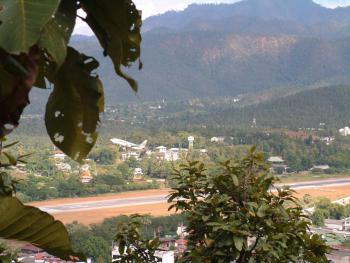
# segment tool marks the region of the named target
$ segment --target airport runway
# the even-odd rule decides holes
[[[57,205],[43,206],[37,207],[42,210],[52,214],[77,212],[81,211],[96,210],[110,208],[137,206],[147,205],[154,204],[164,203],[168,200],[164,194],[162,195],[157,195],[144,197],[126,198],[121,198],[110,200],[92,201],[65,203]],[[339,186],[343,186],[350,185],[350,178],[348,179],[333,179],[318,181],[308,182],[294,183],[288,184],[291,188],[295,190],[302,189],[308,189],[326,187]],[[281,185],[277,185],[280,187]]]
[[[83,211],[92,210],[111,208],[125,207],[134,206],[147,205],[160,203],[164,203],[168,200],[165,195],[159,195],[157,196],[138,197],[132,198],[128,198],[109,200],[93,201],[74,203],[63,204],[57,205],[38,207],[40,209],[51,214],[64,213]]]
[[[350,179],[345,178],[343,179],[331,179],[316,181],[304,182],[296,183],[284,184],[290,186],[291,188],[295,190],[302,189],[308,189],[324,187],[341,186],[343,186],[350,185]],[[279,185],[277,186],[282,186],[280,185]]]

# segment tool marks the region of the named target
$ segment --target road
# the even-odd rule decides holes
[[[77,212],[81,211],[96,210],[110,208],[127,207],[147,205],[165,203],[167,199],[165,194],[160,195],[154,195],[145,197],[123,198],[114,199],[110,200],[92,201],[64,203],[55,205],[41,206],[37,206],[42,210],[48,212],[52,214],[57,214]],[[350,185],[350,178],[348,179],[333,179],[318,181],[295,183],[288,184],[293,190],[303,189],[307,189],[327,187],[338,186],[343,186]]]

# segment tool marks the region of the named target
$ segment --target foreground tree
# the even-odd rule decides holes
[[[264,156],[252,149],[248,156],[241,160],[224,162],[214,172],[208,172],[202,162],[191,162],[175,172],[176,187],[169,197],[170,209],[174,208],[185,216],[187,222],[186,229],[188,233],[188,254],[176,262],[201,263],[227,263],[231,262],[244,263],[285,263],[294,262],[317,263],[328,262],[326,255],[330,249],[319,235],[311,233],[309,228],[311,221],[303,214],[303,210],[298,201],[293,195],[293,191],[286,188],[282,189],[275,187],[277,179],[268,173],[268,166],[264,161]],[[158,246],[150,245],[153,241],[144,239],[140,233],[141,221],[135,221],[138,223],[122,223],[117,230],[116,242],[120,248],[121,262],[157,262],[153,255]],[[128,220],[133,222],[134,218]]]
[[[146,218],[136,214],[129,217],[129,222],[119,222],[117,229],[117,234],[115,238],[115,245],[118,249],[119,255],[113,258],[114,262],[127,263],[156,263],[161,262],[161,259],[155,256],[156,250],[160,244],[158,237],[152,240],[146,240],[141,232],[144,226],[150,223]]]
[[[104,110],[104,97],[103,86],[97,74],[93,73],[100,64],[95,59],[76,50],[68,45],[77,17],[88,24],[98,39],[103,50],[103,54],[112,60],[116,74],[125,79],[136,93],[138,83],[123,72],[122,66],[129,66],[139,59],[141,38],[140,30],[142,22],[140,13],[131,0],[0,0],[0,237],[30,242],[63,259],[70,259],[75,256],[85,259],[82,255],[76,254],[72,251],[66,230],[60,222],[54,221],[51,216],[32,207],[25,206],[13,195],[13,184],[6,171],[7,167],[16,165],[21,158],[12,156],[8,151],[3,149],[3,141],[18,125],[23,110],[29,103],[29,94],[33,87],[41,88],[54,87],[46,106],[45,122],[48,134],[55,145],[74,160],[82,162],[92,149],[97,139],[97,132],[100,122],[100,115]],[[86,12],[86,17],[80,17],[77,13],[80,8]]]
[[[235,161],[228,161],[220,165],[217,173],[207,173],[204,163],[194,162],[182,166],[180,170],[176,171],[175,178],[177,184],[168,201],[172,204],[170,208],[174,208],[186,215],[189,247],[189,254],[180,262],[204,262],[208,263],[221,262],[226,263],[235,260],[239,263],[248,262],[264,262],[269,263],[276,262],[327,262],[326,255],[328,248],[319,235],[311,234],[309,229],[310,221],[304,214],[301,206],[293,195],[292,191],[286,188],[282,189],[275,187],[276,178],[268,174],[268,167],[264,162],[263,154],[257,153],[253,148],[248,157],[241,160]]]
[[[29,104],[29,93],[33,87],[44,88],[53,86],[53,90],[46,107],[45,121],[48,133],[53,143],[74,160],[81,161],[85,158],[95,144],[97,136],[97,130],[100,121],[99,116],[104,110],[104,97],[103,86],[98,76],[93,71],[100,65],[93,57],[83,54],[71,47],[67,46],[75,25],[76,18],[80,18],[88,24],[100,42],[104,55],[110,57],[114,65],[116,74],[127,80],[133,90],[137,92],[137,83],[122,71],[122,66],[129,66],[134,62],[139,59],[141,39],[140,30],[142,22],[140,13],[131,0],[121,0],[115,1],[101,0],[0,0],[0,138],[5,136],[18,126],[23,109]],[[76,12],[80,9],[85,11],[87,17],[80,17]]]

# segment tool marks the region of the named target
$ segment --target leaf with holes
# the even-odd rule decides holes
[[[67,52],[67,45],[74,28],[76,19],[77,5],[75,1],[67,0],[62,0],[60,5],[55,15],[44,28],[39,43],[40,47],[45,48],[59,68],[62,65],[65,59]]]
[[[73,159],[80,162],[87,156],[97,140],[97,130],[100,120],[99,116],[104,110],[104,99],[103,88],[98,76],[92,76],[91,71],[95,69],[98,65],[97,61],[80,53],[69,47],[65,62],[57,73],[55,79],[53,80],[54,90],[49,99],[46,108],[45,121],[48,133],[51,139],[56,146]]]
[[[140,57],[141,34],[140,34],[142,22],[141,14],[131,0],[116,1],[102,0],[84,0],[81,1],[83,8],[87,14],[86,20],[89,25],[96,35],[105,51],[105,55],[107,55],[113,60],[115,71],[119,76],[125,78],[136,93],[138,87],[137,82],[121,70],[121,65],[129,66]]]
[[[60,0],[55,0],[0,0],[0,21],[2,22],[0,26],[0,47],[4,49],[9,53],[14,54],[27,53],[32,46],[37,43],[41,35],[42,30],[55,13],[58,7]]]

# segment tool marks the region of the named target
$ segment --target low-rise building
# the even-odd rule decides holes
[[[165,251],[174,250],[174,249],[176,245],[176,238],[170,237],[163,237],[165,238],[160,238],[160,243],[161,243],[159,247],[157,248],[160,250]]]
[[[225,137],[212,137],[210,140],[211,142],[216,143],[223,143],[225,141]]]
[[[326,145],[330,145],[335,141],[335,137],[321,137],[320,140],[321,141],[325,143]]]
[[[326,164],[322,165],[315,165],[310,169],[313,171],[319,170],[321,171],[325,171],[330,169],[330,166]]]
[[[343,220],[343,226],[342,224],[343,228],[343,231],[350,231],[350,217],[348,217]]]
[[[144,174],[142,168],[135,168],[134,170],[133,177],[133,181],[135,182],[139,181],[143,181],[144,179]]]
[[[61,152],[57,152],[51,157],[56,161],[64,161],[66,157],[67,156],[63,153]]]
[[[272,156],[267,160],[271,165],[270,172],[274,173],[283,174],[287,172],[288,167],[285,163],[285,162],[282,157],[278,156]]]
[[[59,162],[55,164],[56,168],[60,171],[65,172],[63,173],[68,173],[72,172],[72,168],[70,164],[61,162]]]
[[[169,251],[157,250],[154,255],[159,258],[161,259],[161,263],[174,263],[175,261],[175,252],[173,251]],[[117,245],[113,245],[112,254],[112,258],[113,262],[119,262],[118,257],[119,255],[120,257],[119,248]]]
[[[80,179],[83,184],[88,184],[93,180],[93,176],[92,178],[90,170],[90,165],[86,164],[82,165],[80,169],[81,173],[81,175]]]
[[[350,217],[348,217],[342,220],[339,220],[325,219],[325,227],[329,229],[340,231],[343,231],[350,232]]]
[[[339,133],[343,136],[349,136],[350,134],[350,128],[349,127],[345,127],[341,129],[339,129]]]
[[[128,152],[123,152],[122,155],[122,160],[125,161],[131,158],[135,158],[136,160],[140,160],[141,158],[141,153],[137,151],[126,151]]]
[[[32,245],[25,245],[19,249],[19,251],[16,262],[31,263],[74,263],[72,262],[79,263],[92,263],[92,259],[87,259],[87,261],[78,261],[80,260],[68,261],[62,260],[49,254],[42,249],[36,247]]]
[[[175,252],[173,251],[164,251],[158,250],[155,252],[155,256],[161,259],[161,263],[174,263],[175,261]]]
[[[174,148],[168,149],[164,146],[160,146],[155,149],[158,150],[154,153],[157,159],[163,161],[176,161],[188,153],[188,149],[182,148]]]
[[[342,231],[343,229],[343,220],[326,219],[325,218],[324,224],[325,222],[325,227],[332,230]]]

